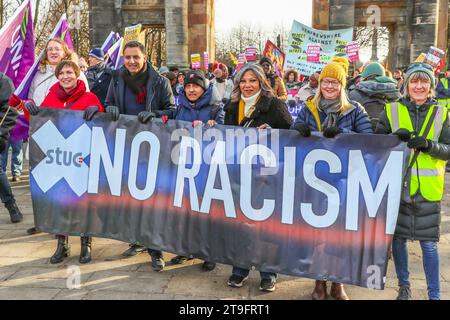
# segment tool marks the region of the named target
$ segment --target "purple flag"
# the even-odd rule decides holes
[[[24,1],[21,6],[17,9],[15,14],[4,26],[0,31],[0,71],[8,76],[13,82],[15,87],[19,86],[26,74],[29,68],[33,65],[34,59],[34,53],[35,49],[34,44],[33,23],[31,5],[30,0],[28,1]]]
[[[107,57],[106,63],[108,67],[115,70],[119,68],[123,65],[123,56],[121,51],[123,40],[123,38],[120,38],[107,52],[108,59]]]
[[[121,37],[120,36],[118,33],[111,31],[109,35],[101,47],[102,51],[106,53],[113,45],[119,41]]]
[[[28,71],[18,87],[16,89],[15,94],[19,96],[24,100],[28,99],[28,95],[31,84],[38,69],[39,62],[41,58],[45,52],[44,48],[34,62],[31,67],[26,68]],[[57,37],[63,39],[70,49],[74,48],[65,14],[63,14],[55,28],[51,34],[49,39]],[[11,139],[15,141],[22,139],[26,139],[28,136],[29,124],[24,115],[19,115],[16,126],[11,132]],[[33,49],[33,56],[34,54],[34,47]]]

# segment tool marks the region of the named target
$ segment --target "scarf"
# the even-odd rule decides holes
[[[128,70],[125,69],[123,73],[122,72],[122,77],[125,83],[136,96],[136,102],[141,105],[145,103],[146,99],[147,93],[146,85],[149,78],[149,74],[147,71],[147,65],[145,64],[143,68],[139,73],[135,75],[131,75]]]
[[[337,122],[340,112],[341,107],[341,103],[340,98],[336,98],[338,99],[331,100],[321,99],[318,107],[320,111],[324,112],[326,115],[326,117],[322,124],[322,131],[323,131],[328,128],[337,126]]]
[[[56,91],[56,94],[59,100],[66,102],[70,97],[74,101],[79,98],[79,96],[83,95],[85,93],[80,91],[82,93],[80,94],[74,95],[77,91],[79,89],[81,80],[77,80],[77,85],[73,89],[68,92],[65,91],[61,85],[59,85]]]

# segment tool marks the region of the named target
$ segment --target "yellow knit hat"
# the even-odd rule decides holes
[[[347,59],[342,57],[334,57],[331,62],[324,67],[320,74],[319,81],[321,83],[322,79],[327,77],[335,79],[339,81],[343,87],[346,87],[348,71],[349,67],[349,63]]]

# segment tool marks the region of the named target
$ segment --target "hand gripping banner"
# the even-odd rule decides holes
[[[394,136],[343,134],[334,139],[325,139],[319,133],[305,139],[293,130],[263,130],[225,126],[192,128],[192,123],[173,121],[164,124],[158,119],[146,125],[140,124],[136,117],[122,115],[118,122],[112,122],[109,114],[99,114],[90,122],[83,122],[82,112],[51,109],[46,109],[31,119],[30,145],[31,187],[35,223],[40,230],[54,234],[90,235],[141,244],[151,248],[226,264],[308,278],[328,280],[383,290],[387,266],[387,253],[395,229],[402,188],[402,179],[409,153],[407,147]]]

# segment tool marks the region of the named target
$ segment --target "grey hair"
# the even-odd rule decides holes
[[[271,87],[266,77],[265,73],[263,69],[260,65],[256,64],[250,64],[252,63],[246,65],[240,70],[235,79],[234,83],[234,87],[232,93],[232,102],[238,102],[241,98],[240,83],[245,73],[252,71],[258,80],[260,84],[261,90],[261,96],[271,97],[275,96]]]
[[[412,74],[407,80],[407,81],[404,86],[403,91],[403,97],[410,99],[409,90],[409,83],[413,80],[417,80],[426,81],[430,82],[430,91],[428,95],[429,98],[435,96],[435,91],[433,87],[433,82],[432,80],[427,73],[418,71]]]

